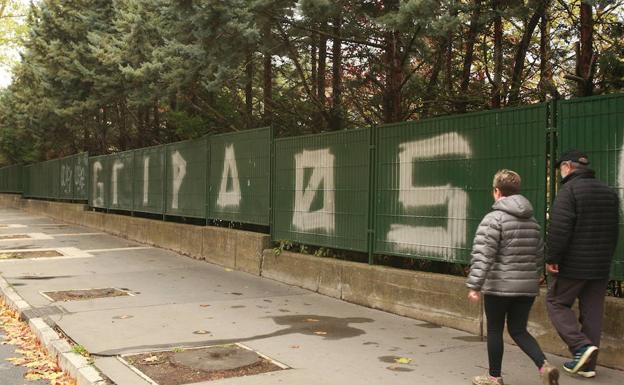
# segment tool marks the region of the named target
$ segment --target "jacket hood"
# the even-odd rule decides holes
[[[513,195],[506,197],[502,198],[494,203],[495,204],[491,207],[495,210],[500,210],[508,213],[519,218],[529,218],[533,215],[534,211],[532,206],[528,199],[521,195]]]

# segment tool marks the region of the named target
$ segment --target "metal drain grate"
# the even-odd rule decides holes
[[[33,308],[23,311],[23,315],[24,319],[29,320],[35,318],[42,318],[54,315],[63,314],[68,313],[63,309],[59,307],[55,306],[44,306],[46,307]]]
[[[98,289],[83,289],[77,290],[55,291],[41,292],[42,295],[52,301],[72,301],[87,300],[101,298],[128,296],[133,295],[126,291],[114,288],[100,288]]]
[[[161,385],[179,385],[199,382],[254,375],[288,369],[286,365],[277,362],[241,344],[232,344],[188,349],[176,349],[165,351],[120,356],[121,361],[142,377],[152,384]]]
[[[15,259],[43,258],[61,257],[65,255],[55,250],[34,250],[32,251],[0,251],[0,260]]]
[[[0,240],[16,240],[31,239],[31,237],[27,235],[23,234],[7,234],[3,235],[0,235]]]

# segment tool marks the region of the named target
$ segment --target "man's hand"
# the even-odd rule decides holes
[[[558,274],[559,272],[559,265],[557,264],[546,264],[546,268],[549,273],[554,274]]]
[[[468,295],[468,299],[473,302],[478,302],[480,299],[480,292],[470,289]]]

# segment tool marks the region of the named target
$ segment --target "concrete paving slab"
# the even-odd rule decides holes
[[[485,343],[473,335],[354,305],[244,273],[233,271],[158,249],[130,249],[123,251],[101,251],[90,258],[70,260],[13,261],[0,265],[1,273],[21,296],[33,306],[49,306],[51,302],[40,296],[39,291],[73,289],[89,287],[116,287],[131,289],[137,296],[57,303],[70,313],[51,316],[65,333],[92,353],[104,355],[148,351],[177,346],[205,346],[239,342],[293,368],[285,371],[202,383],[206,385],[240,385],[279,384],[300,385],[375,384],[401,385],[414,384],[469,384],[471,376],[486,372],[487,360]],[[503,367],[506,382],[515,385],[538,384],[539,379],[531,361],[515,346],[507,345]],[[95,365],[119,385],[146,385],[144,381],[114,357],[96,357]],[[594,384],[621,384],[622,372],[600,368]],[[99,241],[97,235],[70,237],[76,247],[87,250]],[[128,241],[106,235],[106,249]],[[587,381],[563,375],[562,384],[581,384]],[[549,355],[549,360],[560,366],[564,359]],[[403,357],[412,360],[407,364],[396,364],[395,359]],[[40,241],[47,247],[59,240]]]
[[[152,385],[130,369],[115,357],[96,357],[94,363],[95,367],[105,374],[116,384],[131,385]]]

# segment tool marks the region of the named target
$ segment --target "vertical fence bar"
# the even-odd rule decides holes
[[[375,237],[375,217],[376,197],[377,173],[376,164],[377,136],[377,126],[371,126],[369,134],[369,175],[368,198],[368,216],[367,220],[368,224],[367,235],[368,262],[370,265],[374,264],[374,254],[373,256]]]
[[[274,238],[275,210],[274,211],[275,204],[274,200],[275,194],[275,152],[275,129],[273,124],[271,124],[270,129],[270,154],[269,165],[270,169],[269,174],[269,232],[272,240]]]
[[[208,227],[210,220],[210,202],[212,202],[212,184],[210,179],[212,171],[212,165],[210,159],[212,156],[212,140],[210,136],[206,135],[206,187],[205,185],[206,193],[206,198],[204,204],[204,215],[207,219],[203,222]]]
[[[163,165],[164,163],[163,169],[162,194],[162,217],[163,221],[166,221],[167,203],[167,191],[168,169],[168,152],[167,145],[163,145]]]

